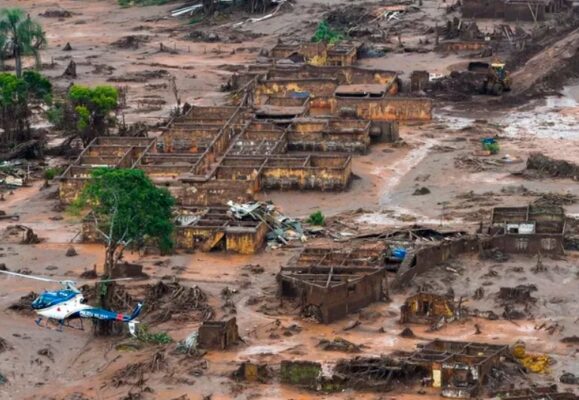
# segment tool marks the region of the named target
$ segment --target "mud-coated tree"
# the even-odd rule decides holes
[[[27,56],[34,56],[37,68],[41,66],[39,49],[46,44],[46,37],[41,25],[31,19],[22,9],[16,8],[2,8],[0,12],[0,63],[5,56],[12,56],[15,60],[15,70],[17,78],[22,76],[22,57]]]
[[[172,237],[173,226],[172,217],[172,208],[174,204],[174,199],[166,189],[156,187],[150,179],[141,170],[129,169],[97,168],[93,171],[90,179],[79,198],[72,206],[77,209],[90,208],[89,218],[93,220],[96,231],[103,241],[105,248],[104,277],[110,277],[113,268],[123,256],[123,252],[128,248],[140,248],[146,243],[155,242],[164,253],[171,250],[173,246]],[[101,291],[100,302],[102,307],[109,308],[115,286],[110,285],[107,290]],[[98,323],[95,331],[99,335],[109,335],[112,331],[112,324]]]
[[[30,126],[31,104],[46,103],[50,102],[52,91],[52,87],[49,81],[37,72],[33,71],[25,71],[21,79],[10,73],[0,73],[0,128],[2,132],[0,135],[0,146],[6,147],[10,148],[14,146],[30,140],[31,138]]]

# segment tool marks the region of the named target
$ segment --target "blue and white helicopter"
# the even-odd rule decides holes
[[[0,270],[0,273],[40,281],[60,283],[64,289],[53,291],[44,291],[32,302],[31,306],[40,317],[34,321],[39,327],[44,317],[47,320],[45,326],[48,327],[49,321],[57,321],[59,325],[58,330],[61,331],[64,326],[72,326],[64,321],[75,319],[79,319],[81,325],[79,329],[83,329],[82,319],[87,318],[101,320],[116,321],[127,323],[131,335],[135,335],[137,321],[136,320],[142,309],[142,303],[138,303],[130,315],[119,313],[96,307],[86,304],[84,297],[80,290],[76,286],[76,282],[72,280],[57,280],[44,277],[29,275],[8,271],[4,271]],[[131,280],[132,278],[105,279],[98,282],[107,282],[123,280]]]

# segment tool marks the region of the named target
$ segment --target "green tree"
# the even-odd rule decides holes
[[[14,145],[30,139],[30,103],[37,101],[46,103],[50,101],[52,91],[52,87],[50,83],[45,77],[34,71],[26,71],[21,78],[9,73],[0,73],[0,127],[3,131],[0,140],[3,144]]]
[[[166,189],[157,188],[142,170],[99,168],[92,172],[91,178],[79,198],[72,206],[74,212],[90,206],[89,218],[93,218],[97,233],[103,238],[105,250],[104,276],[110,277],[113,268],[122,257],[125,249],[142,247],[145,243],[156,242],[165,253],[174,247],[171,238],[173,229],[172,214],[173,198]],[[116,286],[112,282],[99,286],[100,306],[110,309]],[[95,325],[95,335],[108,336],[115,333],[112,321],[98,321]]]
[[[46,44],[46,36],[41,26],[30,18],[22,9],[16,8],[5,8],[0,10],[0,52],[4,55],[14,56],[16,73],[17,77],[22,77],[22,56],[34,56],[37,68],[41,66],[39,49]]]
[[[73,85],[68,92],[68,100],[75,115],[76,125],[76,129],[85,144],[87,144],[96,136],[106,135],[110,126],[114,125],[116,119],[111,113],[118,108],[118,91],[115,87],[104,85],[92,88],[80,85]]]
[[[171,251],[173,244],[171,237],[173,229],[172,214],[174,199],[166,189],[156,187],[142,170],[128,169],[96,168],[92,173],[91,178],[77,201],[73,205],[77,210],[86,207],[90,207],[90,218],[93,218],[97,231],[104,241],[106,254],[104,270],[105,276],[110,276],[111,270],[122,257],[124,250],[128,247],[139,248],[147,241],[155,241],[164,252]]]

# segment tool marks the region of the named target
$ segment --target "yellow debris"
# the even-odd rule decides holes
[[[531,372],[536,373],[550,373],[549,366],[552,361],[548,355],[544,354],[531,354],[526,352],[526,348],[524,343],[519,342],[514,345],[511,350],[514,357],[517,358],[521,365]]]

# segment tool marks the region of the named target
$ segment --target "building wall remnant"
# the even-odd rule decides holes
[[[480,395],[483,387],[491,370],[499,365],[504,357],[509,356],[509,347],[505,345],[499,345],[464,342],[447,341],[438,339],[427,344],[408,358],[408,362],[423,366],[431,371],[431,377],[430,381],[433,387],[440,388],[443,397],[460,398],[471,398]]]
[[[478,252],[482,248],[488,248],[489,244],[488,240],[476,237],[464,237],[446,241],[430,245],[422,246],[408,251],[403,261],[398,270],[396,278],[393,283],[393,287],[401,287],[407,285],[415,276],[424,272],[439,264],[462,254]]]
[[[419,71],[413,71],[410,78],[411,84],[411,92],[417,92],[424,91],[427,87],[429,83],[430,75],[427,71],[421,70]]]
[[[358,118],[373,121],[397,121],[402,123],[413,121],[430,121],[432,118],[432,100],[427,98],[398,97],[400,96],[388,97],[380,98],[354,98],[332,97],[319,97],[311,99],[311,115],[338,115],[340,110],[349,108],[354,109]]]
[[[506,253],[538,254],[564,254],[563,246],[566,218],[564,208],[558,207],[523,206],[525,207],[497,207],[493,209],[490,225],[487,232],[492,235],[493,246]]]
[[[239,339],[238,329],[235,316],[229,319],[222,321],[204,321],[199,329],[198,336],[198,344],[200,348],[209,349],[216,349],[223,350],[237,343]]]
[[[436,47],[436,51],[443,52],[463,52],[470,51],[468,52],[480,51],[486,49],[492,49],[489,43],[485,41],[447,41],[441,43]]]
[[[280,273],[280,290],[282,299],[294,299],[300,303],[303,314],[314,317],[325,324],[337,320],[374,302],[382,300],[387,289],[383,269],[356,267],[342,267],[338,266],[326,267],[320,266],[316,267],[284,267]]]
[[[261,221],[244,221],[238,220],[228,215],[226,207],[193,207],[189,208],[182,208],[174,234],[177,248],[189,250],[198,249],[208,251],[217,248],[242,254],[253,254],[263,248],[268,230],[267,225]]]

